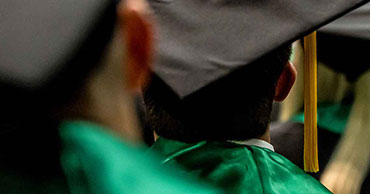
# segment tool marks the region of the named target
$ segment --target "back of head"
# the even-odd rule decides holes
[[[159,77],[155,76],[152,81],[144,91],[144,99],[147,110],[147,120],[152,129],[159,135],[166,138],[189,142],[205,140],[244,140],[258,137],[264,134],[268,126],[277,81],[291,54],[291,45],[281,47],[249,65],[241,68],[199,90],[181,100]]]
[[[59,165],[59,149],[60,145],[57,128],[61,118],[57,111],[77,97],[85,81],[92,71],[96,70],[107,44],[111,38],[115,23],[116,11],[116,2],[112,1],[105,3],[98,1],[91,2],[81,1],[77,5],[70,2],[42,2],[30,5],[20,1],[13,1],[0,6],[5,9],[1,12],[9,18],[2,20],[1,29],[2,37],[7,44],[2,44],[0,58],[1,62],[0,87],[2,94],[0,98],[1,112],[0,110],[1,164],[9,170],[15,169],[22,172],[21,177],[31,173],[32,177],[43,178],[61,173]],[[78,14],[79,18],[70,19]],[[88,3],[89,7],[83,4]],[[74,9],[69,9],[73,5]]]
[[[149,123],[158,134],[164,137],[190,142],[202,140],[242,140],[261,136],[267,128],[272,101],[274,97],[278,100],[283,100],[290,89],[295,72],[289,63],[289,74],[294,75],[289,77],[288,82],[284,83],[287,87],[275,93],[275,85],[288,59],[290,54],[290,49],[281,49],[286,45],[333,20],[345,13],[365,3],[367,1],[324,1],[320,2],[303,0],[299,1],[273,1],[266,3],[251,1],[227,0],[213,1],[191,0],[179,0],[175,1],[150,1],[158,19],[157,48],[154,72],[157,76],[147,88],[145,94]],[[282,12],[281,9],[289,7],[289,11]]]

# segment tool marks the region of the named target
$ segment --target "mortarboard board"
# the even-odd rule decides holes
[[[66,69],[74,68],[79,69],[84,68],[88,69],[89,64],[93,63],[94,56],[99,54],[110,35],[111,29],[115,21],[102,21],[115,14],[115,4],[118,2],[111,0],[65,0],[61,1],[55,0],[40,0],[36,1],[18,0],[0,1],[0,84],[8,86],[33,91],[48,86],[63,74],[62,82],[66,82],[69,78]],[[72,61],[77,57],[80,61]]]
[[[307,0],[272,1],[224,0],[150,0],[151,4],[157,17],[158,42],[155,65],[153,71],[181,98],[185,98],[213,82],[244,66],[248,65],[272,51],[283,45],[291,42],[308,34],[318,28],[336,19],[346,13],[368,2],[368,0],[331,0],[327,1]],[[305,129],[305,152],[305,171],[318,171],[317,152],[316,109],[316,33],[305,38],[306,67],[304,72],[309,72],[305,77],[307,90],[305,95],[306,101],[305,106],[308,130]]]
[[[370,68],[370,61],[368,57],[368,52],[370,49],[370,3],[369,3],[349,13],[336,21],[329,24],[318,30],[318,35],[317,39],[318,43],[318,60],[322,62],[337,71],[345,74],[350,81],[354,81],[364,72]]]
[[[182,98],[191,94],[212,82],[243,66],[247,65],[282,45],[293,41],[324,25],[351,10],[367,2],[367,0],[341,0],[319,1],[304,0],[278,1],[219,0],[150,0],[157,17],[158,40],[156,62],[153,71]]]

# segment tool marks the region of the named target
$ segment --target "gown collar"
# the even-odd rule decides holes
[[[266,141],[259,139],[248,139],[250,140],[240,141],[235,141],[231,140],[228,142],[230,142],[241,145],[255,146],[265,148],[270,150],[274,152],[275,152],[273,145],[269,143]]]

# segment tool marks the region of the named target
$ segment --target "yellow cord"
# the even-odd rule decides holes
[[[317,71],[316,32],[313,33],[305,37],[304,38],[304,76],[304,134],[304,170],[307,172],[319,172],[318,155],[317,132]]]

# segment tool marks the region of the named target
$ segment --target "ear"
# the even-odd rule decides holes
[[[127,81],[127,86],[129,90],[137,91],[148,81],[150,73],[150,66],[152,57],[153,43],[153,34],[151,20],[152,22],[149,12],[149,8],[145,0],[127,0],[120,3],[118,7],[118,19],[120,31],[123,35],[126,47],[125,62],[126,62],[125,73],[125,77]]]
[[[275,90],[275,95],[274,100],[279,102],[284,100],[288,95],[290,91],[293,86],[296,79],[297,73],[295,66],[289,61],[288,61],[283,70],[282,74],[281,74],[277,83],[277,86]]]

